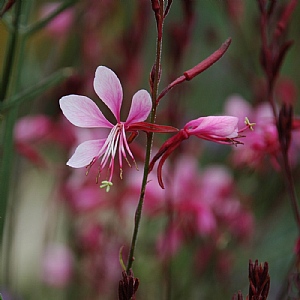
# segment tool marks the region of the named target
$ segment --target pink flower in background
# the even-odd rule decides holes
[[[73,265],[73,257],[71,252],[66,246],[57,244],[53,244],[47,248],[44,254],[42,264],[42,278],[45,283],[51,286],[59,288],[65,287],[70,281],[72,276],[73,270],[72,271]]]
[[[40,148],[46,144],[64,149],[69,149],[74,142],[74,136],[71,124],[65,124],[66,119],[59,119],[56,123],[48,116],[39,114],[37,115],[31,115],[20,118],[16,123],[14,129],[14,139],[16,148],[19,153],[28,159],[33,163],[41,167],[46,167],[48,164],[48,158],[42,152]]]
[[[73,9],[70,8],[63,11],[59,14],[51,21],[50,21],[46,27],[47,31],[55,38],[62,37],[66,38],[66,35],[71,28],[72,24],[74,20],[74,13]],[[58,3],[52,2],[54,3],[49,3],[44,5],[42,8],[41,14],[44,19],[46,17],[55,11],[59,7],[60,3]]]
[[[247,117],[252,120],[253,118],[253,112],[251,104],[244,99],[241,95],[237,94],[232,94],[225,100],[224,113],[227,115],[231,115],[236,117],[239,119],[238,126],[240,127],[244,126],[245,122],[244,124],[245,117]]]
[[[98,96],[111,111],[115,117],[117,121],[115,125],[108,121],[97,106],[92,100],[85,96],[73,95],[64,96],[60,100],[60,106],[66,118],[75,126],[86,128],[108,128],[110,131],[106,138],[86,141],[80,144],[73,155],[66,164],[74,168],[79,168],[88,166],[91,167],[97,160],[101,158],[99,170],[99,175],[107,164],[110,173],[107,181],[102,181],[101,187],[106,187],[109,191],[114,169],[114,161],[117,151],[118,153],[120,172],[120,177],[122,177],[122,159],[124,158],[128,163],[127,153],[135,164],[135,161],[126,139],[126,131],[130,125],[144,121],[149,115],[152,105],[150,94],[145,90],[140,90],[133,95],[131,107],[126,122],[120,121],[120,111],[123,99],[123,94],[122,87],[118,78],[114,72],[108,68],[103,66],[99,66],[96,71],[94,82],[94,89]]]
[[[36,141],[43,138],[50,133],[51,129],[52,131],[53,124],[49,117],[48,117],[44,115],[36,115],[34,116],[30,116],[24,117],[19,119],[14,129],[14,137],[17,142],[31,142]]]
[[[257,107],[253,108],[249,105],[247,101],[241,97],[238,98],[235,96],[227,98],[226,109],[226,113],[230,113],[234,115],[241,116],[250,115],[252,120],[255,122],[255,130],[250,132],[244,139],[245,148],[244,146],[243,149],[237,147],[233,153],[233,161],[236,165],[241,166],[247,165],[249,167],[262,170],[266,167],[266,159],[270,160],[273,167],[278,170],[280,167],[277,158],[280,148],[277,130],[272,110],[270,104],[265,102],[259,104]]]
[[[181,229],[177,226],[173,224],[173,225],[168,228],[167,228],[166,232],[165,232],[158,237],[156,246],[158,254],[161,259],[169,259],[177,253],[183,242],[183,234],[181,231]]]

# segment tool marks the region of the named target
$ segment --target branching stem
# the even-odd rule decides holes
[[[132,266],[134,259],[135,248],[141,219],[143,206],[148,178],[150,158],[153,141],[154,133],[147,133],[147,141],[146,152],[143,177],[138,205],[135,213],[134,228],[131,244],[127,265],[126,270],[128,274]],[[152,108],[150,118],[150,123],[155,123],[157,106],[156,101],[158,93],[159,80],[160,76],[161,63],[162,41],[163,22],[164,10],[164,0],[159,0],[160,3],[159,14],[161,18],[161,22],[157,22],[158,26],[157,31],[158,33],[156,47],[156,51],[155,68],[154,79],[151,97],[152,97]]]

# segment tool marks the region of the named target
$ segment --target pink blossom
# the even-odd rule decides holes
[[[16,124],[14,128],[14,136],[15,144],[17,151],[32,162],[40,166],[46,166],[47,164],[43,156],[39,152],[36,146],[36,144],[45,139],[53,131],[54,125],[50,118],[46,116],[42,115],[37,115],[33,116],[27,116],[19,119]]]
[[[109,133],[106,138],[86,141],[82,143],[76,148],[75,152],[66,164],[72,167],[77,168],[91,166],[100,158],[99,175],[107,164],[110,171],[107,181],[103,181],[102,187],[110,188],[114,169],[114,162],[117,151],[118,153],[120,172],[120,177],[122,177],[122,161],[123,157],[128,163],[127,155],[129,155],[135,164],[135,160],[127,142],[125,131],[132,125],[144,121],[149,115],[152,105],[150,94],[145,90],[140,90],[133,95],[131,107],[126,122],[120,121],[120,111],[123,99],[123,93],[121,84],[118,78],[114,72],[105,66],[99,66],[96,71],[94,82],[94,89],[98,96],[111,111],[115,117],[117,121],[115,125],[108,121],[97,106],[92,100],[85,96],[73,95],[64,96],[60,100],[60,106],[66,118],[75,126],[86,128],[106,128],[110,129]]]
[[[78,229],[78,233],[77,242],[80,249],[80,251],[84,251],[88,253],[94,253],[98,251],[103,237],[103,229],[101,225],[92,221],[89,223],[85,224],[81,224],[81,225]]]
[[[51,121],[50,118],[44,115],[37,115],[33,116],[29,116],[21,118],[16,124],[15,128],[14,129],[14,136],[16,141],[19,142],[32,142],[45,137],[49,133],[53,126]]]
[[[66,35],[71,27],[74,20],[74,13],[73,9],[70,8],[65,10],[58,15],[50,22],[49,23],[46,28],[49,33],[55,38],[60,37],[66,37]],[[42,17],[46,17],[52,13],[58,8],[60,4],[58,3],[49,3],[45,5],[44,5],[41,12]]]
[[[191,136],[195,136],[202,139],[211,141],[222,144],[232,144],[236,145],[242,143],[236,139],[240,137],[239,133],[245,129],[245,128],[239,131],[238,128],[238,118],[230,116],[210,116],[206,117],[201,117],[197,119],[189,121],[178,133],[166,141],[161,147],[158,152],[153,158],[151,162],[149,167],[150,171],[152,170],[156,161],[161,158],[157,170],[159,183],[162,188],[164,188],[161,173],[163,164],[171,153],[181,144],[181,142],[187,139]],[[248,124],[246,128],[250,126],[252,124]]]
[[[184,126],[184,130],[189,136],[194,135],[202,139],[213,141],[218,143],[227,144],[240,143],[234,140],[234,139],[238,137],[238,118],[230,116],[209,116],[207,117],[201,117],[195,120],[190,121]]]
[[[246,165],[250,166],[251,168],[262,169],[265,167],[265,163],[266,158],[269,158],[274,168],[279,169],[280,168],[278,163],[277,158],[280,148],[278,140],[278,135],[273,113],[270,104],[265,102],[261,103],[256,108],[249,107],[248,102],[242,98],[235,99],[236,106],[233,110],[233,105],[229,105],[232,100],[230,97],[226,106],[228,113],[239,116],[247,114],[251,116],[251,118],[255,123],[255,130],[248,133],[244,140],[245,147],[242,149],[237,147],[233,154],[233,162],[237,165],[241,166]],[[239,106],[239,110],[235,109]]]
[[[14,130],[14,135],[15,145],[18,152],[35,164],[42,167],[47,167],[48,162],[44,154],[40,150],[40,146],[47,144],[61,148],[64,150],[69,149],[73,145],[75,138],[74,133],[74,127],[64,118],[60,118],[55,122],[49,117],[45,115],[40,114],[36,115],[32,115],[21,118],[17,121]]]
[[[244,124],[245,117],[247,117],[252,120],[253,119],[253,115],[252,108],[249,102],[245,101],[245,100],[241,95],[237,94],[231,94],[225,101],[225,106],[224,111],[226,115],[231,115],[237,117],[238,117],[239,121],[238,126],[240,127],[244,126],[245,122]]]
[[[158,255],[163,259],[167,259],[175,255],[179,250],[182,244],[183,240],[183,235],[179,227],[175,225],[171,225],[166,231],[166,232],[158,237],[156,248],[157,248]]]
[[[69,249],[62,245],[55,244],[48,247],[45,252],[43,257],[42,270],[42,277],[45,283],[51,286],[61,288],[67,285],[70,280],[72,275],[73,259],[72,254]]]

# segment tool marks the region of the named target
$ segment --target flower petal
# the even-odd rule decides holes
[[[67,163],[70,167],[77,168],[85,167],[90,164],[95,157],[98,157],[100,151],[106,140],[107,139],[101,139],[99,140],[90,140],[82,143],[76,148],[75,152],[72,157],[71,157]]]
[[[230,116],[209,116],[207,117],[201,117],[195,120],[193,120],[187,123],[184,128],[188,131],[189,134],[207,136],[205,135],[220,137],[232,138],[238,136],[238,127],[237,129],[238,118]]]
[[[88,128],[99,127],[112,128],[113,126],[104,116],[96,104],[92,100],[87,97],[78,95],[70,95],[62,97],[59,101],[60,107],[63,113],[68,120],[74,125],[80,127]]]
[[[110,69],[104,66],[99,66],[96,70],[94,81],[94,89],[100,99],[104,102],[114,115],[119,123],[120,121],[120,112],[123,96],[123,92],[121,84],[119,79],[114,72]]]
[[[152,103],[150,94],[145,90],[138,90],[134,95],[132,99],[132,102],[128,117],[125,123],[127,125],[132,124],[130,123],[140,122],[146,120],[150,112],[152,107]]]

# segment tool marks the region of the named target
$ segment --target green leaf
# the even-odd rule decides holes
[[[73,71],[71,68],[64,68],[52,74],[37,84],[30,87],[26,89],[18,94],[7,99],[2,103],[0,103],[0,112],[3,113],[8,110],[22,103],[32,100],[36,97],[40,95],[45,91],[50,88],[60,83],[65,79],[72,75]]]

